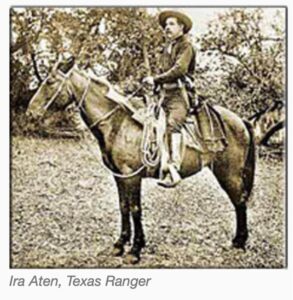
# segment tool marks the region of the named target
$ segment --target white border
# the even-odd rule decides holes
[[[107,269],[95,270],[60,269],[56,270],[25,270],[9,269],[9,7],[13,5],[81,5],[133,5],[143,5],[148,6],[161,5],[165,6],[176,5],[215,5],[273,5],[278,6],[285,5],[289,7],[288,16],[288,38],[292,33],[292,5],[287,1],[216,1],[209,0],[192,2],[188,1],[129,1],[125,2],[117,1],[83,1],[71,0],[65,1],[49,0],[43,3],[36,1],[7,1],[1,1],[0,17],[1,23],[0,36],[2,45],[0,49],[1,71],[0,76],[1,88],[0,111],[1,149],[0,164],[1,168],[0,235],[0,290],[2,299],[92,299],[149,299],[153,298],[170,299],[238,299],[280,299],[285,300],[293,299],[292,288],[293,284],[292,267],[292,230],[292,202],[290,198],[292,194],[292,185],[289,184],[288,206],[289,206],[288,222],[289,232],[289,268],[278,270],[198,270],[194,269],[182,270],[134,270],[111,270]],[[153,278],[149,288],[142,288],[134,290],[127,288],[106,288],[102,287],[90,288],[72,288],[64,287],[60,289],[54,288],[9,288],[8,283],[11,275],[29,278],[35,274],[58,277],[63,281],[68,273],[86,277],[100,277],[105,278],[106,275],[115,274],[119,276],[137,277],[141,276]],[[289,60],[288,103],[292,102],[292,64],[290,55]],[[290,137],[287,145],[289,146],[288,153],[292,150]],[[292,42],[290,38],[288,52],[292,51]],[[289,132],[293,132],[290,121],[288,127]],[[289,158],[289,174],[292,166]],[[293,113],[289,111],[289,116]]]

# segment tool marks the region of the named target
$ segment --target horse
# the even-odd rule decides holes
[[[95,80],[75,64],[62,61],[55,65],[47,77],[41,84],[29,103],[27,110],[27,115],[34,119],[40,119],[49,112],[66,109],[68,105],[75,103],[78,108],[83,120],[97,140],[101,150],[103,162],[113,173],[118,190],[121,218],[120,234],[113,246],[113,256],[125,256],[125,261],[130,264],[138,263],[141,258],[141,250],[146,245],[143,227],[141,219],[142,214],[141,203],[141,187],[142,179],[148,177],[159,178],[159,165],[149,169],[143,168],[141,160],[141,143],[143,126],[131,117],[131,113],[122,105],[107,97],[109,87],[100,80]],[[253,187],[255,168],[255,145],[252,127],[249,122],[243,120],[234,113],[224,107],[214,106],[214,108],[222,118],[228,144],[224,151],[216,153],[208,153],[204,156],[193,148],[186,146],[180,172],[181,177],[185,178],[195,174],[201,170],[205,160],[205,166],[210,168],[222,188],[227,194],[235,208],[236,220],[236,232],[232,242],[232,247],[244,249],[248,238],[247,217],[247,204]],[[131,243],[130,250],[125,255],[125,245]],[[66,97],[60,97],[60,93],[66,93]],[[134,236],[131,244],[132,232],[134,226]],[[134,221],[131,227],[130,217]]]

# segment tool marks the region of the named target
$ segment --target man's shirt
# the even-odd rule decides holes
[[[195,66],[195,51],[190,41],[189,42],[187,38],[184,34],[175,40],[165,48],[162,57],[162,73],[154,77],[155,84],[172,83],[177,82],[178,79],[183,79],[186,75],[192,79],[194,74]]]

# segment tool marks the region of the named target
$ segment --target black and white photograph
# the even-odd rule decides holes
[[[10,6],[10,227],[9,266],[13,269],[117,269],[286,269],[288,265],[287,254],[287,198],[286,194],[287,146],[287,7],[283,6],[199,6],[134,6]]]

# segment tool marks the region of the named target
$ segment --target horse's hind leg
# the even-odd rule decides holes
[[[118,239],[114,244],[113,255],[118,256],[119,256],[123,255],[124,251],[124,247],[126,243],[130,241],[131,235],[130,214],[129,198],[127,196],[127,187],[125,184],[124,180],[121,180],[116,178],[117,188],[118,188],[119,200],[121,216],[121,230],[120,235]]]
[[[236,167],[236,163],[233,168],[229,168],[229,164],[215,163],[214,166],[213,171],[223,189],[225,190],[232,202],[234,206],[236,214],[236,234],[232,242],[235,248],[240,248],[245,249],[245,245],[248,238],[247,221],[247,205],[246,205],[248,198],[247,194],[244,191],[243,177],[242,172],[242,168]]]
[[[245,249],[245,245],[248,238],[247,221],[247,213],[246,200],[245,202],[241,202],[235,205],[236,214],[237,228],[236,235],[233,240],[233,246],[236,248],[240,248]]]

